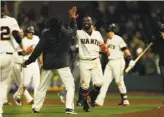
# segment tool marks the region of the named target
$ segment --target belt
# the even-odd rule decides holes
[[[0,54],[6,54],[13,55],[13,53],[11,52],[0,52]]]
[[[91,61],[96,59],[98,58],[92,58],[90,59],[80,59],[83,60],[87,60]]]
[[[23,54],[23,52],[18,52],[18,55],[22,56]]]

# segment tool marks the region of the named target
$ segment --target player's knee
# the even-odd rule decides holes
[[[86,90],[89,89],[89,84],[82,83],[81,86],[81,88]]]

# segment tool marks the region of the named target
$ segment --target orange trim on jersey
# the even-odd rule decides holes
[[[101,46],[100,44],[100,47],[109,57],[110,53],[108,49],[105,45],[106,44],[102,44]]]

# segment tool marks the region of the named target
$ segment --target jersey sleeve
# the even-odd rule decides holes
[[[11,32],[15,30],[18,31],[20,30],[19,26],[15,18],[13,18],[11,24],[12,22],[11,28]]]
[[[127,46],[127,45],[124,40],[120,37],[120,45],[119,43],[120,48],[128,47]]]
[[[98,35],[98,41],[99,45],[105,44],[104,43],[104,41],[102,36],[99,31],[97,31]]]

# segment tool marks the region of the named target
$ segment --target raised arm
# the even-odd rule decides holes
[[[70,26],[71,30],[70,28],[70,33],[74,33],[75,34],[77,30],[77,26],[76,19],[78,16],[76,13],[77,11],[76,7],[72,7],[69,11],[70,16],[71,20],[70,22]]]

